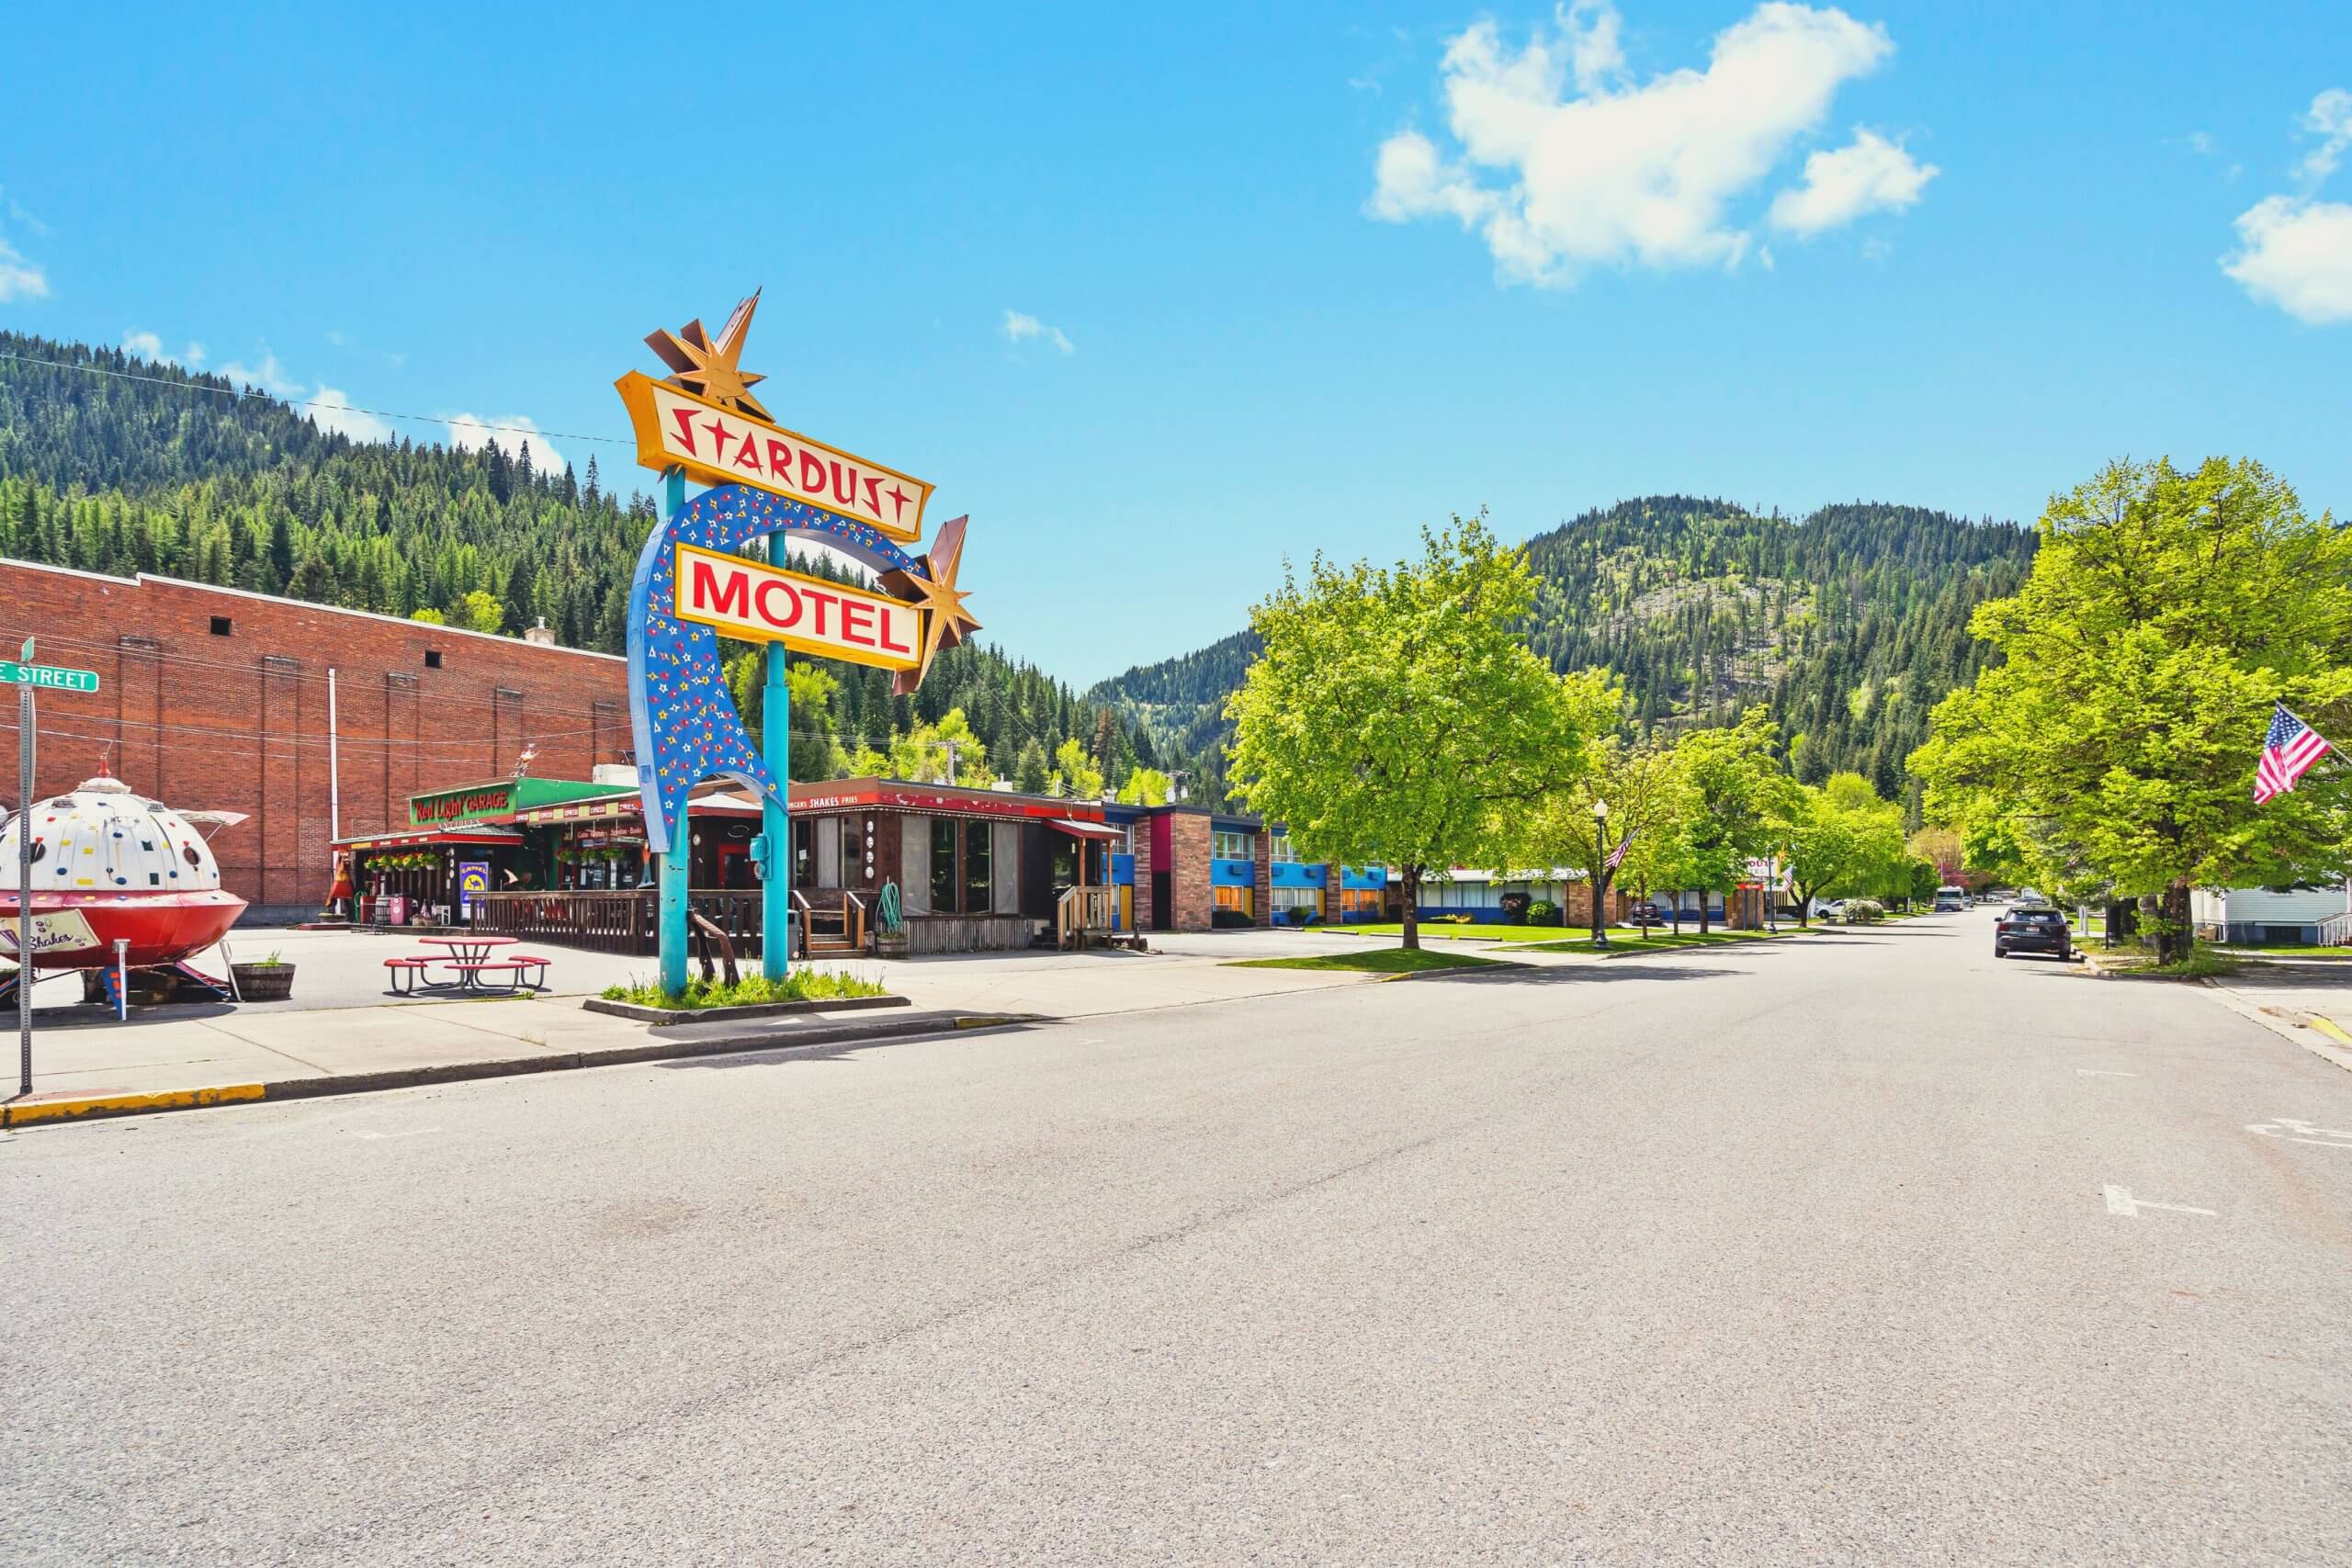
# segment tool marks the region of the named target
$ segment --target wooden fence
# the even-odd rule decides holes
[[[475,929],[544,942],[627,955],[650,955],[658,953],[657,895],[652,888],[615,892],[502,892],[476,896]],[[763,926],[762,895],[757,890],[696,890],[690,895],[691,907],[735,939],[740,953],[757,953]]]

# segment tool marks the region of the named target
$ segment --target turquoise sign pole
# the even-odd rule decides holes
[[[766,849],[763,900],[763,973],[769,981],[783,981],[788,967],[793,862],[787,806],[790,779],[789,752],[789,701],[786,676],[786,649],[780,643],[771,643],[766,649],[766,679],[763,707],[763,757],[777,784],[778,794],[763,801],[763,828]],[[773,536],[768,547],[772,558],[781,553]]]
[[[658,886],[658,941],[660,980],[663,992],[673,997],[684,992],[688,971],[688,894],[693,840],[690,800],[681,804],[668,852],[656,857]],[[673,468],[664,473],[667,514],[673,519],[685,504],[685,478],[683,468]]]

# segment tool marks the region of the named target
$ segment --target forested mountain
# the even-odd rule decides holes
[[[1562,671],[1605,665],[1623,682],[1641,728],[1728,722],[1751,702],[1770,704],[1798,775],[1812,783],[1849,768],[1864,773],[1891,799],[1904,795],[1903,759],[1925,738],[1928,710],[1950,689],[1972,680],[1987,657],[1965,629],[1976,604],[2017,590],[2031,561],[2033,533],[2008,523],[1974,523],[1925,509],[1861,502],[1827,506],[1798,522],[1719,502],[1670,495],[1629,501],[1579,516],[1527,542],[1540,592],[1527,629],[1531,645]],[[1246,631],[1183,657],[1133,670],[1090,691],[1089,697],[1114,705],[1151,730],[1163,749],[1212,756],[1227,734],[1221,706],[1258,649]]]
[[[650,498],[605,490],[593,457],[584,475],[536,473],[494,445],[469,452],[424,442],[359,443],[322,429],[295,408],[223,379],[102,349],[0,332],[0,556],[123,575],[146,571],[403,616],[423,613],[481,630],[517,633],[543,616],[563,645],[622,652],[628,582],[653,513]],[[887,752],[890,739],[961,706],[989,769],[1009,774],[1033,745],[1046,757],[1075,738],[1116,784],[1133,763],[1155,761],[1151,741],[1049,676],[988,646],[947,652],[914,699],[893,697],[882,672],[819,661],[836,681],[820,713],[796,705],[795,725],[822,741],[808,756],[853,755],[862,744]]]

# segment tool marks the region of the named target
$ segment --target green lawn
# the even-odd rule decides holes
[[[1385,948],[1349,953],[1232,961],[1225,966],[1400,973],[1493,964],[1495,960],[1461,953],[1419,949]]]
[[[1473,940],[1505,942],[1544,942],[1559,941],[1568,928],[1557,926],[1534,926],[1491,924],[1464,924],[1422,921],[1417,927],[1421,940]],[[1401,938],[1404,930],[1399,922],[1318,926],[1311,929],[1336,934]]]
[[[2352,960],[2352,949],[2306,944],[2245,945],[2241,944],[2214,944],[2212,951],[2224,955],[2258,954],[2324,961]]]
[[[1668,928],[1645,938],[1635,937],[1629,931],[1612,931],[1606,953],[1611,955],[1624,955],[1773,939],[1799,934],[1797,927],[1784,926],[1779,931],[1712,931],[1702,936],[1694,929],[1686,929],[1679,938]],[[1557,941],[1531,946],[1529,952],[1600,953],[1589,935],[1567,941]]]

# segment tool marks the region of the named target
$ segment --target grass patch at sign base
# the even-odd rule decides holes
[[[695,1010],[791,1002],[840,1000],[885,995],[885,987],[875,982],[842,973],[795,968],[782,982],[772,982],[754,973],[734,985],[707,984],[698,977],[690,979],[684,992],[676,998],[665,995],[657,982],[608,987],[602,994],[604,999],[646,1007]]]
[[[1383,948],[1359,952],[1233,961],[1225,966],[1396,973],[1409,973],[1428,970],[1490,965],[1498,961],[1462,953],[1439,952],[1424,949]]]

